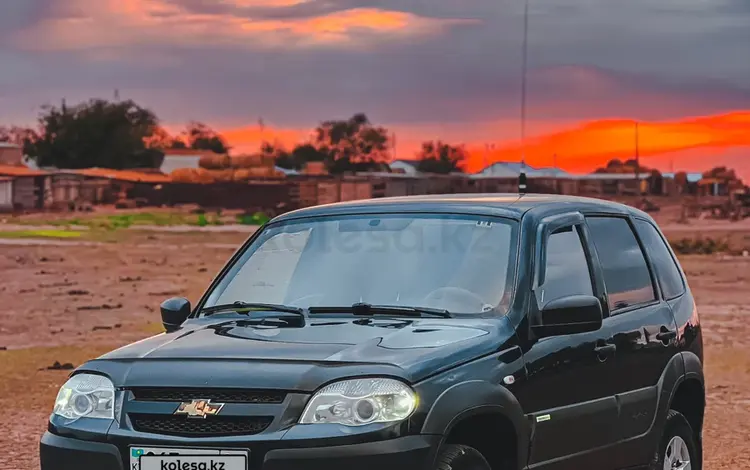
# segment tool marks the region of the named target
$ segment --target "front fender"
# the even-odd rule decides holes
[[[431,407],[424,421],[421,433],[426,434],[438,434],[446,437],[458,423],[470,417],[485,414],[494,414],[509,420],[515,429],[517,441],[517,454],[520,468],[525,467],[528,455],[530,428],[520,405],[514,396],[507,388],[481,380],[472,380],[453,385],[440,394]]]

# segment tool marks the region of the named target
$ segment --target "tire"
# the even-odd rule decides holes
[[[695,434],[684,415],[671,409],[668,414],[663,434],[660,440],[658,448],[649,470],[702,470],[702,454],[696,443]]]
[[[488,462],[480,452],[469,446],[463,445],[449,444],[444,446],[437,460],[436,470],[492,470]]]

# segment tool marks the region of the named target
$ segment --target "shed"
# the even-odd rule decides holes
[[[167,183],[171,181],[170,177],[160,172],[131,170],[120,170],[105,168],[84,168],[86,169],[62,170],[57,171],[60,174],[71,174],[80,175],[87,178],[102,179],[134,183],[159,184]]]
[[[34,170],[22,165],[0,165],[0,177],[11,177],[13,180],[13,203],[14,207],[22,210],[41,209],[45,206],[46,194],[49,189],[49,173],[39,170]]]
[[[152,193],[160,188],[160,185],[171,182],[171,178],[157,170],[120,170],[104,168],[87,168],[83,169],[73,169],[59,170],[56,174],[56,178],[63,182],[60,177],[64,175],[72,179],[67,184],[76,186],[76,193],[78,199],[94,204],[99,203],[114,203],[122,199],[151,198]]]

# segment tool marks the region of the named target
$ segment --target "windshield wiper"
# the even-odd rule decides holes
[[[396,305],[375,305],[361,302],[348,306],[324,306],[308,307],[309,314],[334,313],[351,313],[355,315],[396,315],[413,316],[418,317],[423,315],[430,315],[445,318],[451,318],[452,316],[448,310],[423,307],[404,306]]]
[[[261,303],[253,303],[241,301],[236,301],[232,303],[216,305],[204,308],[200,312],[207,316],[220,311],[234,311],[238,313],[249,313],[242,310],[257,311],[272,311],[296,314],[304,317],[304,309],[297,307],[289,306],[281,304]]]

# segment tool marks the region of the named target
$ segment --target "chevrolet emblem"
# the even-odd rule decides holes
[[[187,402],[182,402],[174,413],[176,415],[186,415],[189,417],[196,417],[205,419],[209,415],[215,415],[220,412],[224,405],[223,403],[211,403],[211,399],[198,399]]]

